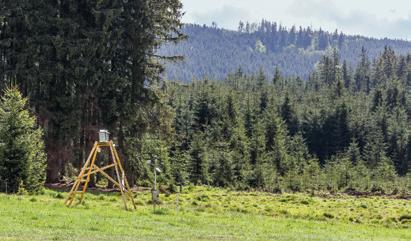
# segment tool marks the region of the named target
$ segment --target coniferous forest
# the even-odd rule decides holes
[[[287,30],[282,27],[274,34],[275,24],[264,22],[260,25],[240,24],[239,33],[271,33],[260,47],[274,52],[292,43],[299,47],[326,50],[307,77],[288,77],[279,66],[268,73],[262,65],[257,73],[251,75],[241,67],[221,79],[195,80],[189,83],[164,80],[161,76],[164,61],[183,61],[180,55],[159,55],[157,50],[164,44],[175,43],[191,37],[183,33],[181,19],[181,3],[177,0],[162,1],[101,1],[1,1],[0,17],[0,75],[2,88],[7,89],[0,116],[10,110],[27,115],[26,125],[17,125],[10,116],[3,115],[3,138],[7,139],[10,129],[29,128],[38,140],[42,134],[45,139],[25,153],[38,163],[22,161],[26,175],[16,176],[11,172],[2,172],[0,178],[13,184],[13,191],[18,191],[20,185],[30,186],[29,178],[44,182],[44,175],[30,177],[31,166],[46,168],[43,164],[47,158],[46,183],[69,181],[79,172],[100,128],[108,128],[120,150],[131,184],[147,186],[152,180],[153,173],[146,160],[157,160],[162,170],[158,180],[173,190],[176,185],[199,184],[233,188],[241,190],[252,189],[274,192],[289,191],[293,192],[318,191],[345,192],[402,193],[410,192],[411,164],[410,108],[411,94],[411,56],[398,54],[388,45],[381,49],[378,56],[371,58],[367,49],[362,47],[355,67],[341,56],[341,49],[351,37],[340,34],[331,35],[322,31],[313,32],[309,29]],[[21,164],[12,160],[0,162],[1,168],[9,170]],[[16,153],[24,147],[24,143],[10,141],[7,146],[18,146]],[[33,122],[24,106],[37,118],[37,126]],[[89,185],[94,186],[102,178],[97,175]],[[1,155],[8,155],[8,148],[1,147]],[[287,37],[287,42],[281,43],[279,36]],[[410,43],[397,41],[397,45]]]
[[[168,79],[189,82],[193,79],[201,79],[205,78],[222,79],[232,72],[241,67],[245,74],[256,74],[261,67],[271,79],[273,76],[275,67],[280,68],[284,76],[297,76],[306,79],[323,55],[330,54],[333,48],[338,48],[341,58],[346,61],[348,68],[355,68],[359,61],[362,46],[366,48],[370,59],[378,58],[385,46],[389,46],[398,54],[407,55],[411,50],[411,43],[405,40],[384,38],[380,39],[355,35],[348,35],[338,30],[329,32],[320,28],[291,26],[285,26],[278,23],[263,20],[259,23],[240,22],[237,31],[222,29],[215,23],[210,26],[191,24],[185,24],[182,30],[189,38],[177,44],[165,44],[159,49],[159,53],[167,55],[179,54],[185,57],[185,62],[171,62],[165,63],[166,69],[165,74]]]
[[[185,37],[181,32],[181,2],[177,0],[110,1],[46,1],[11,1],[1,0],[0,5],[0,85],[1,89],[17,86],[23,95],[29,99],[28,107],[36,115],[38,125],[44,129],[44,139],[47,156],[47,182],[52,183],[58,182],[70,175],[76,175],[97,138],[97,130],[104,128],[109,129],[123,155],[131,180],[136,180],[139,171],[132,168],[132,164],[137,162],[141,147],[140,140],[149,127],[159,129],[159,125],[149,126],[148,123],[159,123],[157,120],[165,107],[160,104],[158,95],[151,85],[159,81],[159,74],[163,69],[158,60],[167,58],[155,53],[155,49],[165,42],[175,42]],[[13,184],[13,192],[24,178],[1,172],[0,179],[4,191],[6,181]],[[22,165],[12,158],[0,168],[19,169]],[[22,131],[17,128],[16,135]],[[172,55],[166,57],[173,60]]]
[[[264,20],[259,23],[240,22],[237,30],[225,30],[215,22],[210,26],[191,23],[186,16],[188,11],[192,22],[205,23],[201,18],[244,19],[264,8],[282,21],[287,18],[310,23],[309,11],[317,9],[323,28],[343,27],[352,32],[357,28],[380,36],[408,34],[406,27],[411,18],[403,18],[394,4],[369,0],[339,3],[356,10],[364,1],[369,8],[387,6],[395,8],[379,18],[368,9],[352,12],[337,8],[336,0],[255,1],[131,0],[0,0],[0,240],[189,240],[236,240],[317,241],[340,240],[410,241],[411,234],[411,41],[396,39],[379,39],[308,27],[287,26]],[[281,7],[298,8],[302,14],[281,17]],[[244,6],[251,8],[247,16]],[[392,35],[399,28],[403,32]]]
[[[337,48],[331,54],[323,57],[307,81],[298,78],[284,78],[278,68],[271,79],[262,71],[255,75],[245,75],[240,68],[222,81],[202,80],[187,84],[168,82],[162,87],[166,97],[164,101],[174,108],[174,117],[171,124],[173,128],[169,156],[172,166],[178,166],[178,172],[174,174],[175,181],[182,178],[191,182],[239,188],[256,188],[274,192],[285,191],[310,191],[320,190],[356,192],[376,192],[389,193],[410,190],[410,154],[411,140],[409,135],[410,67],[410,56],[397,56],[390,47],[386,47],[378,58],[372,60],[368,58],[367,51],[363,48],[358,65],[353,72],[348,70],[345,61],[341,60]]]

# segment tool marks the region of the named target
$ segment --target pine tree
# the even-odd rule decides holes
[[[386,145],[383,138],[383,134],[378,130],[371,130],[371,132],[367,134],[366,139],[366,144],[365,144],[363,156],[367,166],[371,168],[377,166],[377,164],[381,162],[386,159],[387,159],[386,154]]]
[[[289,162],[292,169],[296,169],[298,172],[296,173],[301,173],[304,167],[306,160],[308,160],[312,159],[312,157],[307,146],[303,136],[301,132],[298,132],[297,134],[293,136],[289,144],[288,145],[288,149],[290,158]]]
[[[246,132],[247,137],[250,138],[253,136],[254,128],[254,120],[255,118],[250,106],[249,102],[247,102],[247,106],[245,111],[245,115],[244,120],[245,118],[244,125]]]
[[[190,101],[191,103],[190,99],[188,102],[182,103],[178,103],[177,107],[175,109],[175,115],[173,123],[174,128],[176,133],[176,137],[180,141],[180,145],[179,148],[185,151],[189,149],[189,141],[190,141],[194,131],[193,129],[194,125],[194,115],[193,110],[190,109]]]
[[[340,63],[340,56],[338,50],[335,48],[333,48],[332,53],[332,83],[337,83],[341,81],[342,81],[342,75]]]
[[[217,117],[217,112],[215,104],[215,99],[211,95],[211,91],[209,91],[208,86],[204,85],[202,90],[200,90],[200,92],[195,100],[193,110],[194,108],[194,124],[195,128],[201,130],[201,131],[205,131],[206,127],[211,124],[213,120]]]
[[[232,93],[231,93],[227,96],[226,105],[226,113],[230,122],[231,125],[234,125],[237,121],[239,117],[238,108],[236,101],[235,99],[234,101],[234,97]]]
[[[335,151],[339,150],[343,150],[347,147],[348,147],[350,139],[350,133],[348,123],[348,110],[347,105],[343,104],[339,106],[338,105],[336,112],[337,125],[334,133],[333,138],[335,138],[335,145],[334,149]]]
[[[264,113],[267,108],[268,104],[268,93],[265,91],[261,91],[259,106],[260,108],[260,113]]]
[[[363,47],[362,46],[360,57],[360,61],[357,67],[354,79],[355,79],[355,90],[358,91],[364,91],[369,92],[370,88],[370,78],[371,80],[370,73],[370,63],[368,57],[367,50]]]
[[[256,82],[256,86],[258,90],[262,90],[266,85],[267,83],[267,79],[265,75],[264,71],[261,67],[260,69],[257,76]]]
[[[370,171],[367,167],[363,161],[360,161],[353,167],[351,175],[352,180],[350,180],[349,188],[356,191],[362,192],[369,191],[371,188],[371,178]]]
[[[170,160],[171,167],[173,178],[174,179],[176,184],[179,185],[184,185],[188,180],[188,164],[190,159],[190,155],[185,151],[178,150],[175,149],[171,151]]]
[[[229,141],[229,150],[231,150],[231,155],[233,162],[233,174],[235,182],[234,183],[237,187],[241,188],[245,188],[248,183],[247,182],[250,178],[250,172],[251,168],[250,163],[250,158],[249,141],[246,135],[246,132],[243,123],[239,120],[233,130],[233,133]]]
[[[385,193],[389,193],[393,191],[395,187],[395,181],[397,177],[394,166],[391,161],[392,160],[386,159],[385,159],[378,163],[378,164],[373,175],[373,186],[374,190],[382,191]]]
[[[342,190],[346,188],[348,184],[349,177],[351,164],[348,159],[344,158],[342,158],[338,155],[335,156],[334,156],[329,160],[328,160],[324,168],[324,170],[326,177],[327,189],[328,189],[333,192],[337,192]]]
[[[291,102],[288,94],[286,94],[283,104],[280,106],[281,116],[287,126],[288,132],[289,130],[290,135],[294,135],[298,130],[298,121],[296,115],[290,102]]]
[[[346,152],[345,151],[344,157],[348,158],[351,162],[355,165],[361,161],[362,161],[362,158],[360,150],[357,142],[356,139],[353,138],[350,143]]]
[[[290,169],[291,169],[289,161],[288,148],[287,144],[288,138],[287,132],[284,121],[279,118],[271,113],[271,115],[266,115],[264,120],[265,124],[265,147],[267,152],[268,152],[271,159],[271,165],[275,166],[276,169],[281,176]]]
[[[400,81],[404,86],[407,84],[407,77],[409,70],[408,71],[408,66],[407,62],[406,57],[400,57],[399,62],[397,69],[396,75]]]
[[[42,139],[43,134],[41,129],[37,127],[36,120],[27,109],[27,99],[23,98],[18,90],[14,87],[6,90],[4,95],[1,100],[0,105],[0,137],[2,143],[0,147],[0,180],[8,182],[8,192],[17,192],[21,183],[30,192],[37,192],[42,189],[45,180],[46,156],[44,152],[44,143]]]
[[[375,83],[376,86],[380,84],[384,84],[388,82],[390,79],[394,79],[397,78],[397,57],[395,56],[395,52],[389,47],[387,46],[386,45],[382,54],[378,59],[376,65]]]
[[[209,175],[208,168],[209,168],[207,148],[204,140],[204,136],[197,134],[193,138],[191,145],[190,151],[189,171],[189,176],[191,183],[198,184],[209,184]]]
[[[272,82],[275,85],[280,84],[282,77],[279,69],[277,65],[274,72],[274,76]]]
[[[408,122],[407,124],[407,117],[405,109],[400,107],[397,107],[394,115],[391,116],[388,121],[388,126],[387,131],[388,137],[387,150],[387,154],[393,161],[396,169],[399,175],[405,175],[407,171],[407,150],[408,146],[409,138],[406,132],[403,131],[407,129]]]
[[[323,172],[317,160],[308,160],[306,164],[304,166],[303,172],[301,178],[302,186],[303,190],[308,191],[315,192],[316,190],[320,190],[323,185],[322,182],[324,181]]]
[[[222,187],[233,186],[234,182],[233,165],[233,160],[230,152],[224,151],[222,151],[218,153],[217,161],[217,165],[214,177],[214,184]]]
[[[344,103],[338,106],[337,105],[335,112],[327,117],[323,126],[322,132],[327,134],[323,137],[324,139],[324,146],[322,147],[324,155],[319,157],[323,158],[328,158],[338,153],[344,151],[348,147],[350,139],[350,134],[348,124],[348,111],[346,106]]]
[[[352,82],[350,72],[347,66],[347,63],[345,59],[342,66],[342,78],[344,83],[344,87],[347,89],[351,89],[350,88],[352,84]]]
[[[249,184],[253,187],[257,187],[262,188],[265,184],[265,175],[264,168],[266,167],[267,161],[265,153],[265,141],[264,129],[262,124],[260,120],[257,120],[254,125],[253,128],[252,136],[250,140],[250,162],[252,166],[253,172],[252,177]]]

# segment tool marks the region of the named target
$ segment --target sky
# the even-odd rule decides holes
[[[220,27],[228,29],[236,29],[240,20],[252,22],[258,22],[264,19],[277,22],[289,27],[293,25],[307,27],[321,28],[325,30],[332,31],[336,29],[348,34],[357,34],[371,37],[382,38],[386,37],[389,38],[411,40],[411,0],[302,0],[182,0],[184,13],[183,22],[188,23],[194,23],[210,25],[213,21]]]

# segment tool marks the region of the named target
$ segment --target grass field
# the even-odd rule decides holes
[[[177,210],[177,195],[160,195],[163,202],[154,212],[149,203],[150,193],[139,193],[136,198],[138,205],[138,211],[123,211],[120,195],[116,194],[87,194],[85,204],[66,209],[63,204],[66,193],[46,190],[45,194],[37,196],[0,195],[0,240],[169,240],[385,240],[411,240],[411,201],[386,198],[382,197],[358,198],[346,196],[316,197],[300,194],[284,194],[280,195],[252,192],[237,192],[205,187],[189,187],[179,197],[179,206]]]

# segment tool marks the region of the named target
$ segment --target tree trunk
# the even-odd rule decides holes
[[[47,183],[55,183],[59,182],[60,178],[61,164],[62,164],[61,155],[59,148],[58,142],[54,142],[51,139],[46,147],[48,155],[47,157],[46,182]]]

